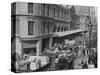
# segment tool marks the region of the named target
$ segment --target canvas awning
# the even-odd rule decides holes
[[[77,29],[79,30],[73,30],[61,32],[55,32],[53,35],[53,37],[60,37],[73,34],[84,31],[87,31],[85,30]]]
[[[71,45],[75,44],[75,40],[70,40],[72,41],[68,40],[65,40],[65,44],[67,44]]]

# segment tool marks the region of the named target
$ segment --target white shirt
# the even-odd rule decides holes
[[[90,68],[94,68],[96,67],[92,64],[90,64],[89,63],[88,68],[92,69]]]
[[[36,62],[31,62],[30,65],[30,70],[36,70],[37,68]]]

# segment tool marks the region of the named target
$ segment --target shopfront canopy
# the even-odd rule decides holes
[[[53,37],[61,37],[73,34],[78,33],[83,31],[87,31],[86,30],[82,30],[78,29],[79,30],[73,30],[61,32],[55,32],[53,35]]]
[[[75,40],[65,40],[65,44],[67,44],[71,45],[75,44]]]

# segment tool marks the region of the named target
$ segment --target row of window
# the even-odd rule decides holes
[[[49,22],[45,23],[47,22],[42,22],[42,26],[41,29],[42,29],[41,33],[44,34],[48,34],[52,32],[51,30],[50,23]],[[34,35],[34,21],[28,21],[28,35]],[[64,26],[57,26],[59,27],[54,27],[53,30],[53,32],[59,32],[68,31],[68,27]]]
[[[49,34],[51,32],[50,27],[50,23],[49,22],[45,23],[47,22],[41,22],[41,33],[44,34]],[[34,21],[28,21],[28,35],[34,35]]]
[[[64,26],[61,27],[61,26],[57,27],[54,27],[53,32],[59,32],[68,31],[69,28]]]
[[[50,16],[51,17],[50,13],[51,15],[52,13],[52,17],[61,19],[66,20],[68,18],[67,14],[68,16],[68,12],[64,10],[64,11],[60,9],[54,8],[53,6],[52,11],[50,8],[52,7],[49,5],[43,4],[41,7],[43,17],[44,16]],[[28,3],[28,13],[33,13],[33,8],[34,10],[33,6],[34,8],[33,4],[34,5],[33,3]],[[43,7],[42,8],[42,6],[43,6]]]
[[[49,34],[50,31],[49,26],[50,28],[50,23],[48,22],[49,23],[44,22],[40,23],[42,24],[41,30],[42,29],[41,33],[44,34]],[[28,21],[28,35],[34,35],[34,30],[35,32],[34,27],[34,21]]]
[[[43,12],[43,16],[50,16],[51,17],[50,13],[51,13],[51,11],[52,11],[52,17],[66,20],[68,16],[67,15],[68,15],[68,12],[62,10],[61,9],[58,9],[53,7],[52,10],[50,9],[50,5],[48,5],[46,10],[46,5],[45,4],[43,4],[43,10],[44,12]],[[47,13],[45,12],[47,10]],[[51,11],[50,10],[51,10]]]

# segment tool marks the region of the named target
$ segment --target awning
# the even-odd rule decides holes
[[[77,29],[79,30],[73,30],[61,32],[55,32],[53,35],[53,37],[60,37],[73,34],[84,31],[87,31],[85,30]]]
[[[72,41],[68,40],[65,40],[65,44],[67,44],[71,45],[75,44],[75,40],[70,40]]]
[[[30,41],[43,39],[48,38],[53,34],[46,34],[48,35],[44,35],[33,37],[35,36],[29,37],[30,36],[26,37],[21,37],[21,40],[24,41]]]

